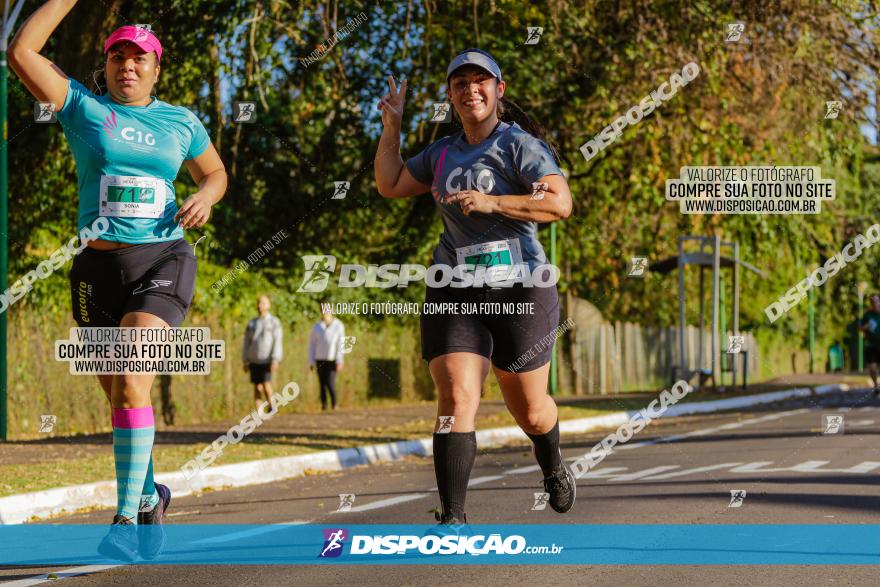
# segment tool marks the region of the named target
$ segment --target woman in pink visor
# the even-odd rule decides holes
[[[101,226],[100,236],[75,257],[70,276],[74,319],[79,327],[179,328],[190,306],[195,287],[196,259],[183,230],[201,227],[208,221],[212,208],[223,196],[228,182],[224,166],[201,121],[187,109],[165,103],[152,95],[161,71],[162,43],[147,27],[123,26],[112,33],[104,45],[107,91],[99,96],[66,75],[41,52],[49,37],[78,0],[48,0],[24,23],[7,52],[13,69],[37,100],[53,104],[76,162],[79,194],[78,228]],[[97,375],[111,406],[117,485],[117,511],[109,532],[98,551],[113,559],[131,561],[137,557],[156,558],[164,544],[163,517],[171,498],[169,487],[154,482],[152,452],[155,432],[150,393],[155,374],[127,373]],[[184,162],[199,189],[177,208],[174,181]]]

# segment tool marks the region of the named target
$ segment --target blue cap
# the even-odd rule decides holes
[[[502,77],[500,69],[497,63],[491,55],[483,50],[471,48],[459,53],[450,63],[447,70],[447,82],[455,70],[465,65],[474,65],[480,67],[496,77],[498,81],[502,81]]]

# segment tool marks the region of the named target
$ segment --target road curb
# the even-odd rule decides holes
[[[410,455],[427,456],[432,453],[432,438],[419,439],[275,458],[210,467],[188,481],[181,472],[158,474],[156,480],[169,486],[176,498],[209,488],[238,487],[268,483],[301,476],[308,471],[325,472],[342,470],[357,466],[397,460]],[[0,524],[18,524],[87,508],[112,507],[116,502],[116,481],[101,481],[95,483],[57,488],[0,498]],[[705,402],[697,402],[670,406],[664,415],[668,417],[708,413],[848,390],[847,384],[819,385],[814,389],[800,388]],[[569,434],[586,432],[602,428],[614,428],[626,422],[637,411],[621,412],[605,415],[560,421],[560,432]],[[515,440],[528,440],[519,427],[514,426],[480,431],[476,434],[478,446],[487,447]]]

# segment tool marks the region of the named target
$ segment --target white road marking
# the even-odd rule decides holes
[[[505,475],[522,474],[527,473],[531,473],[536,472],[541,470],[539,465],[532,465],[534,466],[519,467],[505,471],[504,472]]]
[[[761,472],[765,472],[760,468],[767,465],[771,465],[774,463],[771,461],[764,461],[762,462],[754,462],[733,468],[728,472],[737,473],[744,473]]]
[[[478,477],[470,480],[467,487],[471,487],[503,478],[503,475],[494,475],[488,476]]]
[[[415,494],[406,494],[384,499],[358,506],[353,507],[347,512],[359,512],[366,511],[388,507],[402,503],[414,501],[434,494],[432,493],[417,493]]]
[[[724,463],[699,467],[678,471],[646,477],[643,477],[642,480],[650,481],[661,480],[705,472],[733,467],[742,464],[737,462],[733,462],[731,463]]]
[[[809,410],[805,408],[793,410],[725,424],[714,427],[681,434],[657,438],[652,440],[615,446],[613,450],[627,450],[664,443],[668,443],[695,437],[704,436],[722,431],[740,428],[744,426],[778,419],[792,415],[808,412]]]
[[[680,465],[666,465],[651,468],[641,471],[628,474],[619,475],[608,480],[611,482],[630,481],[635,480],[675,469],[679,469]]]
[[[618,471],[624,471],[628,470],[628,467],[606,467],[599,470],[593,471],[588,472],[580,477],[581,480],[585,479],[598,478],[610,478],[616,476]]]

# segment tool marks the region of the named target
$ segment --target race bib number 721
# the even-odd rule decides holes
[[[100,190],[100,215],[118,217],[151,218],[160,218],[164,211],[166,199],[166,188],[164,180],[150,177],[124,176],[106,176],[101,177]]]

